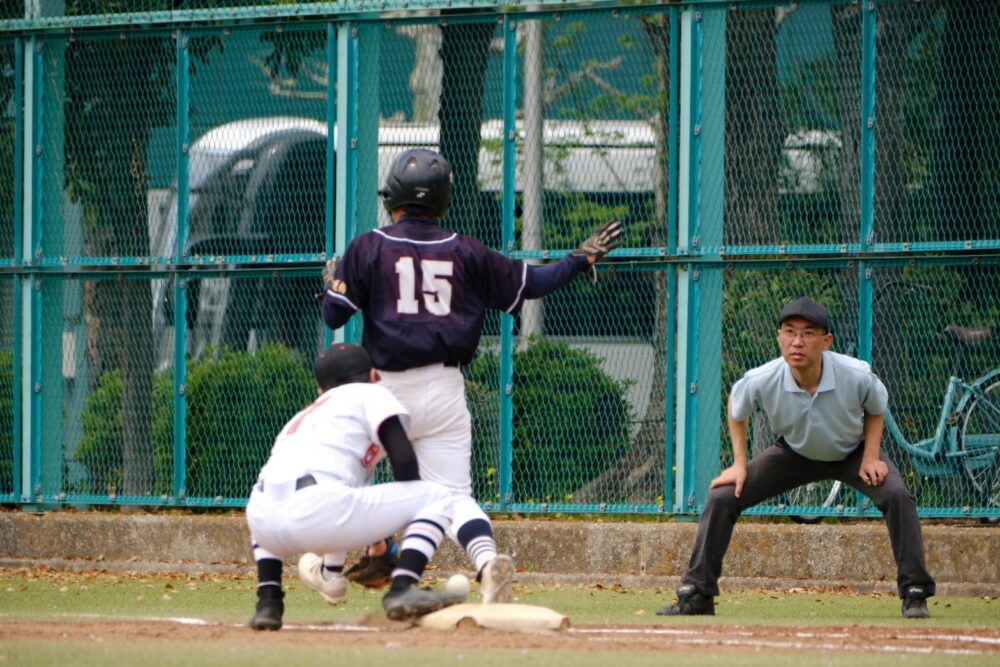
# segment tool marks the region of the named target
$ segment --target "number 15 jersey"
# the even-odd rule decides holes
[[[506,258],[473,238],[458,234],[439,226],[433,221],[404,216],[397,224],[358,235],[350,244],[336,270],[334,284],[327,286],[323,306],[324,320],[335,329],[360,308],[364,316],[363,345],[371,355],[376,368],[389,371],[400,371],[437,363],[456,365],[470,363],[478,346],[486,309],[491,308],[515,314],[523,304],[529,269],[523,262]]]

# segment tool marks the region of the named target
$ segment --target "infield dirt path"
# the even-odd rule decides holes
[[[683,650],[741,651],[754,650],[782,651],[939,654],[944,655],[1000,655],[1000,630],[949,630],[915,627],[904,629],[840,626],[797,628],[766,626],[578,626],[562,632],[525,633],[466,628],[448,631],[409,626],[379,617],[354,625],[335,624],[287,625],[279,632],[253,632],[244,625],[209,623],[191,619],[134,620],[129,622],[85,619],[58,622],[0,621],[0,638],[10,640],[49,641],[159,642],[207,643],[234,642],[257,645],[381,647],[403,643],[412,648],[486,650],[492,649],[656,652]]]

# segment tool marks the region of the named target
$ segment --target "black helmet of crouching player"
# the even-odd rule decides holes
[[[425,149],[409,149],[397,156],[391,166],[383,187],[379,192],[386,210],[391,214],[395,209],[403,209],[412,214],[442,219],[447,213],[451,205],[452,172],[447,160],[437,152]]]

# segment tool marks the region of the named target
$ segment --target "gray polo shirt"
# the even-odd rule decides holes
[[[811,396],[798,386],[787,363],[780,357],[749,371],[733,385],[730,396],[730,416],[743,423],[756,408],[764,410],[774,436],[783,436],[789,447],[807,458],[822,461],[839,461],[847,457],[863,439],[863,419],[865,414],[878,415],[885,413],[888,401],[888,391],[866,362],[828,350],[823,353],[822,375],[815,395]]]

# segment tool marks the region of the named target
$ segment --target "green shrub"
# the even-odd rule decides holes
[[[625,396],[629,383],[613,381],[600,367],[601,359],[590,353],[562,343],[533,340],[526,349],[514,354],[512,502],[570,502],[574,492],[618,461],[630,444],[631,408]],[[499,452],[499,358],[493,354],[481,354],[466,370],[467,398],[474,422],[473,465],[476,497],[482,501],[499,500],[499,476],[496,470]]]
[[[275,436],[286,422],[315,397],[315,382],[301,355],[280,345],[269,345],[252,354],[227,350],[189,363],[186,381],[187,410],[186,455],[186,496],[242,498],[247,496],[260,468],[266,460]],[[102,376],[96,389],[88,396],[83,415],[83,438],[75,457],[90,473],[86,491],[103,495],[122,485],[122,381],[119,371],[111,371]],[[172,493],[173,435],[172,368],[154,377],[152,402],[153,416],[152,437],[154,445],[157,494]]]
[[[13,373],[13,352],[0,351],[0,493],[7,494],[13,492],[14,484],[14,457],[20,455],[20,451],[15,451],[15,444],[13,439],[14,425],[13,394],[20,389],[15,384],[15,379]]]

